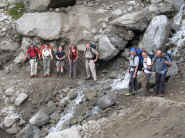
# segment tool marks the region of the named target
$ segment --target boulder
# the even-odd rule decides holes
[[[102,35],[99,40],[99,49],[98,49],[100,53],[100,59],[102,60],[106,60],[104,61],[110,60],[116,56],[118,56],[116,55],[120,52],[119,51],[111,42],[107,35]]]
[[[20,52],[18,56],[14,59],[14,63],[16,64],[20,64],[23,63],[26,57],[26,56],[24,52]]]
[[[30,124],[37,126],[41,126],[47,123],[48,123],[49,119],[49,117],[46,113],[41,110],[38,112],[29,120]]]
[[[5,40],[0,43],[0,48],[1,50],[14,51],[18,49],[19,45],[15,42]]]
[[[147,28],[148,24],[148,20],[147,18],[150,13],[149,12],[147,8],[145,9],[144,9],[140,11],[138,11],[131,13],[126,14],[120,17],[119,17],[111,22],[111,24],[125,27],[132,30],[140,30],[142,31]]]
[[[98,107],[102,108],[100,109],[105,109],[109,107],[110,107],[116,103],[116,96],[111,94],[110,95],[106,95],[102,97],[99,99],[98,99],[97,103]]]
[[[179,70],[177,65],[176,62],[173,61],[172,64],[172,66],[168,68],[167,76],[174,76],[178,74]]]
[[[28,97],[28,95],[24,93],[20,93],[17,97],[15,101],[15,105],[18,106],[20,106]]]
[[[4,127],[8,128],[12,126],[16,121],[18,118],[19,120],[19,115],[15,113],[11,114],[6,117],[5,118],[3,123],[4,125]]]
[[[33,126],[31,126],[30,124],[28,125],[19,132],[16,136],[16,138],[40,138],[40,131],[37,127]]]
[[[9,88],[5,91],[5,95],[8,96],[13,96],[14,95],[16,91],[15,87],[11,87]]]
[[[170,24],[168,18],[164,15],[160,15],[162,16],[157,16],[153,18],[148,28],[147,29],[141,42],[139,45],[140,48],[144,48],[145,49],[150,53],[152,53],[152,51],[156,51],[158,49],[163,47],[165,43],[168,38],[170,31]]]
[[[78,128],[75,127],[73,128],[66,129],[60,132],[57,132],[51,133],[45,138],[82,138],[78,129]]]
[[[60,38],[60,36],[62,29],[62,17],[60,13],[48,12],[44,12],[46,13],[28,13],[24,14],[21,18],[16,21],[16,29],[18,33],[24,36],[36,36],[41,38],[45,40],[54,40]]]

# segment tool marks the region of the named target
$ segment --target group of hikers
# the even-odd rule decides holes
[[[153,70],[155,70],[155,85],[156,87],[155,91],[155,95],[157,95],[164,96],[165,92],[165,84],[166,76],[168,71],[168,67],[172,66],[172,53],[166,52],[160,49],[156,51],[156,54],[150,54],[146,51],[142,49],[138,49],[132,48],[130,50],[130,58],[129,60],[130,64],[129,71],[130,76],[129,87],[129,93],[125,94],[128,95],[135,95],[137,91],[138,87],[137,81],[137,77],[138,71],[142,71],[144,75],[143,87],[144,87],[145,94],[148,95],[150,88],[150,81],[152,74]]]
[[[168,69],[172,64],[172,60],[167,52],[164,52],[160,49],[156,51],[156,54],[151,55],[146,51],[143,49],[138,49],[132,48],[130,49],[130,53],[129,64],[130,62],[129,71],[130,78],[129,83],[129,92],[125,95],[135,95],[137,91],[138,87],[137,81],[138,71],[142,71],[144,75],[144,86],[143,86],[146,92],[149,92],[150,86],[150,80],[152,75],[153,69],[154,67],[155,69],[155,76],[156,82],[155,87],[156,85],[155,93],[156,95],[161,94],[159,95],[163,96],[165,92],[165,81]],[[66,53],[63,48],[62,46],[59,46],[57,50],[53,56],[52,47],[47,44],[43,44],[40,49],[32,44],[31,44],[29,48],[27,50],[27,55],[26,59],[29,59],[31,70],[30,76],[31,78],[36,77],[38,77],[37,72],[38,60],[43,60],[43,65],[44,77],[50,77],[51,74],[50,67],[51,62],[55,57],[56,61],[56,65],[57,77],[61,76],[64,72],[65,60],[67,57],[69,64],[69,77],[72,78],[76,78],[77,72],[77,65],[79,58],[79,52],[76,46],[72,45],[69,48],[68,52]],[[94,81],[97,81],[96,69],[96,65],[95,64],[99,58],[99,54],[97,50],[95,45],[91,43],[87,43],[89,44],[86,44],[86,49],[83,56],[84,56],[85,60],[85,67],[87,76],[86,80],[88,80],[92,77]]]
[[[40,49],[36,46],[33,44],[31,44],[27,50],[26,62],[28,59],[31,67],[30,76],[31,78],[36,77],[38,77],[37,70],[38,65],[38,61],[42,59],[43,63],[43,67],[44,77],[50,77],[51,73],[50,69],[51,61],[55,59],[56,59],[56,69],[58,78],[60,75],[61,77],[64,72],[65,60],[67,57],[69,64],[69,77],[72,78],[76,78],[77,72],[77,63],[79,59],[79,52],[76,46],[72,45],[70,47],[67,53],[64,50],[62,46],[61,47],[60,45],[54,55],[52,51],[52,47],[48,44],[43,44]],[[96,46],[90,43],[89,42],[86,46],[86,49],[84,53],[85,62],[85,66],[87,75],[87,80],[91,79],[91,76],[95,82],[97,79],[96,72],[96,68],[95,63],[97,62],[99,55],[98,51],[96,50]]]

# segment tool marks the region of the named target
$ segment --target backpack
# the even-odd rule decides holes
[[[33,46],[34,53],[36,53],[38,59],[39,55],[37,54],[40,54],[36,51],[37,47],[35,46]],[[28,58],[31,59],[31,46],[27,49],[30,51],[29,56]]]
[[[139,59],[139,63],[138,70],[141,71],[142,71],[143,67],[143,61],[144,59],[142,55],[143,50],[141,49],[137,49],[136,52],[136,57],[137,55]]]

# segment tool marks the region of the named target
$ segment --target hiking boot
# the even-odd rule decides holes
[[[124,95],[126,96],[131,96],[131,93],[129,92]]]
[[[132,92],[133,97],[134,96],[136,95],[136,91],[134,89]]]
[[[61,76],[60,75],[59,71],[58,73],[57,71],[57,77]]]

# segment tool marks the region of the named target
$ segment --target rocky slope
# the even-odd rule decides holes
[[[21,138],[110,138],[185,138],[184,123],[185,118],[184,113],[185,104],[184,102],[185,62],[184,53],[185,39],[185,21],[184,17],[185,13],[183,0],[112,0],[70,0],[59,3],[55,0],[0,0],[0,82],[0,138],[12,137]],[[53,67],[51,78],[42,78],[42,62],[39,63],[39,78],[30,80],[28,63],[24,64],[25,53],[28,46],[32,42],[39,46],[44,41],[50,43],[54,50],[60,45],[64,45],[66,50],[71,43],[77,45],[80,51],[83,51],[86,43],[90,41],[96,44],[100,53],[100,60],[97,65],[99,82],[87,81],[84,80],[84,67],[83,59],[80,59],[78,70],[78,80],[68,80],[67,73],[61,78],[56,78],[55,71]],[[127,92],[128,76],[126,72],[128,65],[128,49],[131,47],[138,47],[147,49],[150,53],[159,48],[163,48],[167,49],[173,46],[175,53],[173,66],[169,69],[167,86],[168,86],[165,98],[154,97],[152,92],[149,97],[143,96],[143,88],[139,89],[138,93],[136,97],[127,97],[123,94]],[[20,14],[20,16],[15,16],[14,12]],[[142,76],[140,76],[140,82],[142,82]],[[152,77],[152,83],[155,77]],[[24,3],[24,7],[20,6]]]

